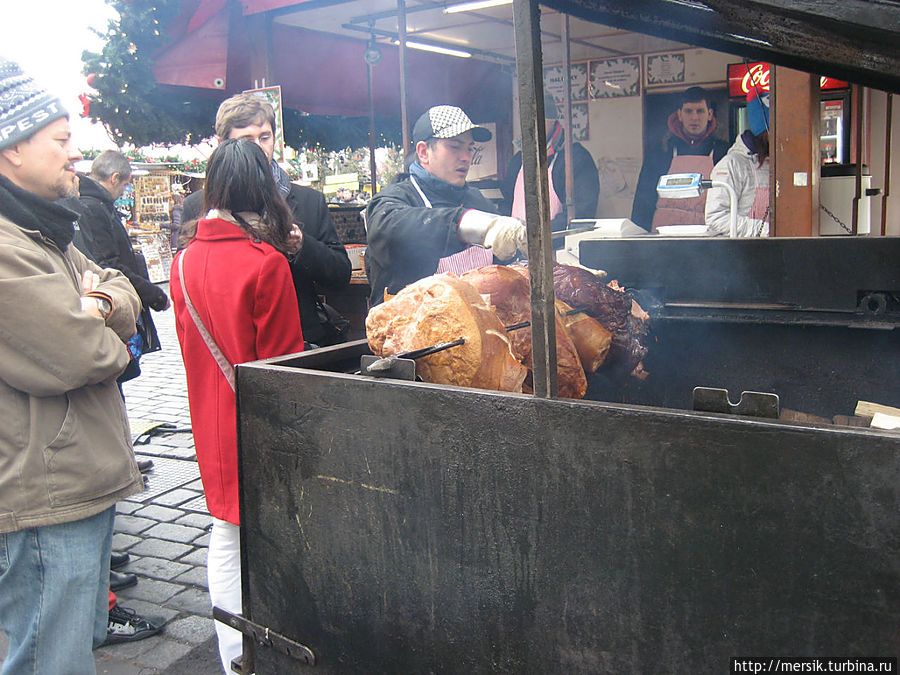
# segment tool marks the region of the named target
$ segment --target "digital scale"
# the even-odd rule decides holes
[[[683,173],[679,174],[670,174],[661,176],[657,186],[657,193],[660,198],[685,198],[698,197],[703,189],[707,189],[712,186],[712,182],[708,180],[704,180],[701,174],[697,173]]]
[[[733,188],[727,183],[705,179],[698,173],[680,173],[678,174],[668,174],[661,176],[657,185],[657,194],[659,198],[679,199],[699,197],[702,191],[715,187],[725,188],[730,198],[730,237],[737,237],[737,197]],[[677,236],[714,236],[719,233],[703,225],[671,225],[657,227],[657,231],[662,235]]]

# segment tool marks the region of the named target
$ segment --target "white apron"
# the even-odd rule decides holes
[[[493,264],[493,255],[490,250],[479,246],[469,245],[463,250],[450,256],[440,258],[435,273],[452,272],[456,275],[460,275],[467,271]],[[414,177],[410,175],[410,180],[422,199],[427,208],[433,208],[431,203],[422,190]]]
[[[658,226],[679,225],[696,225],[705,223],[705,217],[706,191],[702,191],[700,196],[680,199],[664,198],[658,198],[652,224],[652,231],[657,231]],[[685,173],[701,173],[704,179],[709,179],[714,165],[712,152],[708,155],[677,155],[677,149],[668,169],[668,174]]]
[[[523,169],[520,167],[514,188],[514,194],[511,215],[525,222],[524,185]],[[563,204],[557,195],[553,181],[552,173],[555,162],[559,155],[555,153],[548,168],[549,196],[550,203],[549,206],[551,220],[563,210]]]

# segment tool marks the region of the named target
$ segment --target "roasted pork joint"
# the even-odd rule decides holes
[[[461,278],[472,285],[481,294],[489,299],[502,323],[507,326],[531,320],[530,301],[530,290],[526,270],[517,270],[507,266],[491,265],[466,272]],[[561,306],[557,306],[556,323],[557,363],[559,396],[567,398],[583,398],[586,392],[587,384],[585,373],[577,346],[566,327],[568,317],[564,316]],[[532,380],[533,361],[532,356],[531,331],[529,327],[508,332],[515,356],[529,370],[523,390],[527,392],[533,391]]]
[[[630,295],[614,281],[606,284],[588,270],[578,267],[556,264],[553,272],[555,293],[557,298],[575,307],[584,307],[588,314],[600,322],[613,335],[607,363],[643,380],[648,375],[640,364],[648,351],[645,345],[649,317]]]
[[[407,287],[385,302],[372,308],[367,315],[366,330],[369,347],[377,356],[387,356],[465,337],[465,343],[416,360],[416,372],[426,382],[517,392],[521,392],[527,372],[514,356],[503,325],[494,310],[473,287],[452,274],[448,273],[424,278]]]

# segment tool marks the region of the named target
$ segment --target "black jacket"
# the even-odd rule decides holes
[[[145,262],[142,257],[135,253],[111,194],[101,185],[89,177],[82,174],[79,179],[80,197],[61,200],[63,204],[79,213],[76,232],[73,242],[77,248],[100,267],[117,269],[127,277],[137,291],[144,309],[163,310],[169,302],[164,291],[150,281]]]
[[[286,200],[294,216],[294,222],[303,230],[303,244],[296,256],[289,258],[295,290],[297,297],[304,340],[321,346],[325,340],[325,330],[322,325],[317,306],[317,289],[328,290],[339,290],[349,285],[352,267],[345,249],[336,232],[323,195],[312,188],[292,184]],[[203,190],[192,193],[184,200],[182,223],[203,217]]]
[[[668,173],[675,151],[680,155],[707,155],[713,153],[713,166],[726,154],[729,148],[729,143],[710,135],[700,141],[692,142],[671,132],[672,124],[670,119],[670,131],[664,138],[662,143],[655,152],[648,152],[643,162],[635,192],[631,220],[648,231],[651,231],[657,202],[657,185],[660,177]]]
[[[573,151],[574,203],[574,218],[595,218],[599,195],[599,174],[591,154],[578,142],[572,144]],[[557,152],[558,156],[553,166],[552,174],[554,189],[563,206],[562,211],[551,220],[551,231],[566,230],[568,219],[566,202],[565,150],[561,147]],[[506,175],[501,185],[501,190],[504,197],[504,213],[510,214],[513,202],[515,184],[522,165],[522,155],[519,151],[511,159],[508,165]],[[556,240],[561,244],[563,240]]]
[[[402,174],[390,185],[377,194],[369,203],[366,209],[367,239],[368,246],[365,258],[366,270],[371,288],[370,305],[374,306],[383,301],[385,288],[392,295],[411,283],[435,273],[440,259],[462,251],[467,246],[457,235],[459,221],[466,210],[473,209],[494,213],[497,209],[476,189],[470,187],[456,194],[454,200],[437,194],[420,183],[421,188],[432,204],[432,208],[427,207],[406,173]]]

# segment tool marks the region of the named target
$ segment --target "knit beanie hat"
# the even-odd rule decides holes
[[[769,128],[769,93],[764,93],[758,96],[755,88],[751,88],[747,95],[747,110],[749,127],[754,136],[758,136]]]
[[[58,99],[36,84],[30,76],[24,74],[18,64],[0,56],[0,151],[29,137],[52,122],[62,117],[67,117],[68,113]]]

